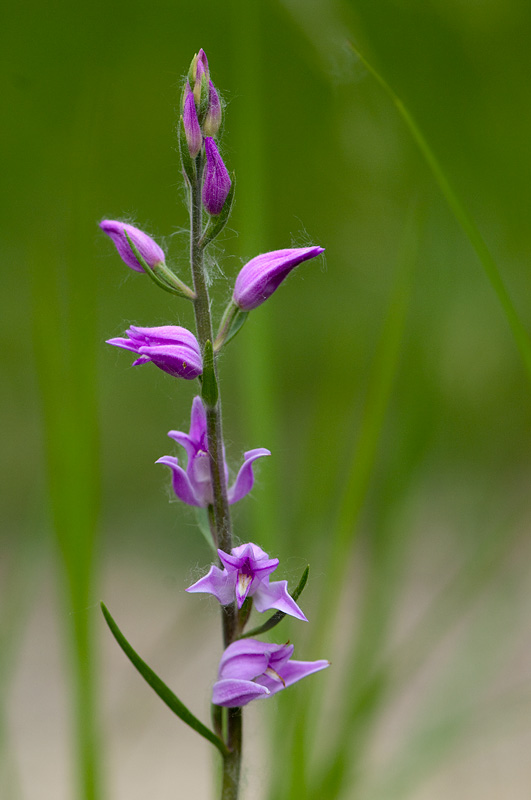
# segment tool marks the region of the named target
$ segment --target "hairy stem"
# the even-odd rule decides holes
[[[196,159],[196,177],[192,184],[190,194],[190,221],[191,225],[190,248],[190,259],[195,293],[194,308],[198,339],[202,354],[207,341],[213,342],[213,332],[204,262],[204,250],[201,243],[203,229],[201,191],[203,167],[203,156],[201,152]],[[213,407],[206,407],[207,434],[213,497],[212,511],[209,515],[215,543],[223,551],[230,552],[232,545],[232,526],[227,494],[225,475],[221,407],[218,390],[218,399]],[[228,709],[227,742],[229,753],[224,759],[223,769],[222,800],[237,800],[241,759],[242,721],[241,708]],[[221,607],[223,639],[225,648],[238,636],[238,620],[235,603]],[[217,379],[216,359],[214,354],[214,371]]]

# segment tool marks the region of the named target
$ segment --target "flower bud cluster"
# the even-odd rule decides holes
[[[202,181],[202,200],[204,208],[212,217],[220,214],[231,188],[231,180],[214,139],[218,133],[222,119],[222,107],[218,93],[210,77],[207,58],[202,48],[193,58],[185,85],[183,96],[183,122],[187,145],[190,157],[195,160],[204,148],[206,164]]]

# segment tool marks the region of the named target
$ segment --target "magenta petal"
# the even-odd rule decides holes
[[[188,347],[179,345],[170,344],[166,345],[146,346],[140,347],[138,351],[141,355],[148,355],[155,365],[172,376],[184,378],[190,380],[197,378],[202,372],[202,367],[201,358],[193,350]]]
[[[198,500],[187,474],[179,465],[177,457],[167,456],[163,456],[155,462],[168,466],[172,471],[172,483],[174,492],[179,499],[185,503],[192,506],[200,506],[201,504]]]
[[[236,280],[233,295],[233,301],[242,310],[249,311],[257,307],[270,297],[280,284],[294,268],[303,262],[321,254],[325,250],[317,245],[312,247],[284,249],[261,254],[250,261],[241,269]]]
[[[100,228],[112,239],[122,260],[132,269],[139,272],[145,272],[134,253],[126,237],[126,232],[142,258],[151,268],[158,263],[165,263],[165,253],[152,238],[134,226],[114,220],[103,220],[100,224]]]
[[[255,699],[268,696],[270,692],[267,688],[251,681],[231,679],[224,679],[216,682],[213,688],[212,703],[219,706],[230,707],[240,707],[245,705]]]
[[[206,411],[200,396],[196,396],[193,400],[191,414],[191,422],[189,434],[191,438],[200,443],[202,438],[206,435]]]
[[[229,174],[221,157],[213,138],[206,136],[205,141],[206,167],[205,166],[202,194],[202,201],[205,208],[210,215],[218,215],[221,211],[231,187],[231,182]]]
[[[324,669],[330,666],[330,662],[326,660],[308,661],[301,661],[291,660],[281,667],[280,673],[287,687],[307,676]],[[271,694],[276,690],[271,688]]]
[[[257,610],[261,613],[273,608],[307,622],[307,619],[297,604],[289,594],[286,580],[267,583],[265,581],[259,584],[253,595],[254,603]]]
[[[254,461],[258,458],[271,455],[270,451],[264,448],[258,448],[244,453],[244,463],[240,469],[235,482],[232,487],[228,490],[228,500],[229,504],[233,504],[241,499],[250,492],[253,486],[254,480],[252,465]]]
[[[199,345],[196,338],[192,332],[181,326],[166,325],[166,326],[147,327],[135,326],[131,325],[126,331],[127,335],[139,346],[144,345],[149,346],[164,345],[171,344],[184,346],[188,347],[200,355]]]
[[[202,146],[202,135],[198,120],[194,97],[189,85],[187,85],[183,113],[183,121],[186,137],[188,147],[191,158],[195,159],[199,152]]]
[[[139,346],[131,340],[123,337],[117,337],[112,339],[106,340],[106,343],[134,352],[137,352]]]
[[[234,595],[234,581],[223,571],[213,565],[205,576],[186,589],[187,592],[194,593],[209,593],[215,596],[221,605],[227,605],[232,602]]]
[[[218,678],[236,678],[250,680],[262,674],[268,665],[270,654],[280,646],[261,642],[255,639],[241,639],[229,645],[223,654],[220,662],[218,674]]]

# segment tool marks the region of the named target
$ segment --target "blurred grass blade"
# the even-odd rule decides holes
[[[352,43],[350,47],[367,69],[389,96],[406,124],[433,174],[435,179],[451,210],[473,247],[495,292],[506,317],[524,364],[531,380],[531,341],[529,335],[521,321],[501,277],[497,266],[477,226],[448,180],[444,171],[413,117],[397,94],[380,74]]]
[[[106,621],[115,639],[123,651],[138,671],[160,698],[180,719],[213,744],[224,757],[229,753],[222,740],[212,731],[199,721],[145,662],[140,657],[125,638],[112,617],[105,605],[101,602],[101,608]]]
[[[243,634],[240,638],[248,638],[248,637],[261,635],[275,627],[287,614],[281,611],[277,611],[263,624]],[[296,601],[302,592],[306,584],[309,573],[309,564],[305,569],[297,587],[290,595]]]

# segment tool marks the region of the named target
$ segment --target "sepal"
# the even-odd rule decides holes
[[[277,611],[263,624],[247,632],[240,635],[240,639],[259,636],[270,630],[278,624],[286,615],[286,613],[281,611]],[[289,593],[292,599],[296,602],[306,585],[309,573],[309,565],[307,565],[295,590]]]

